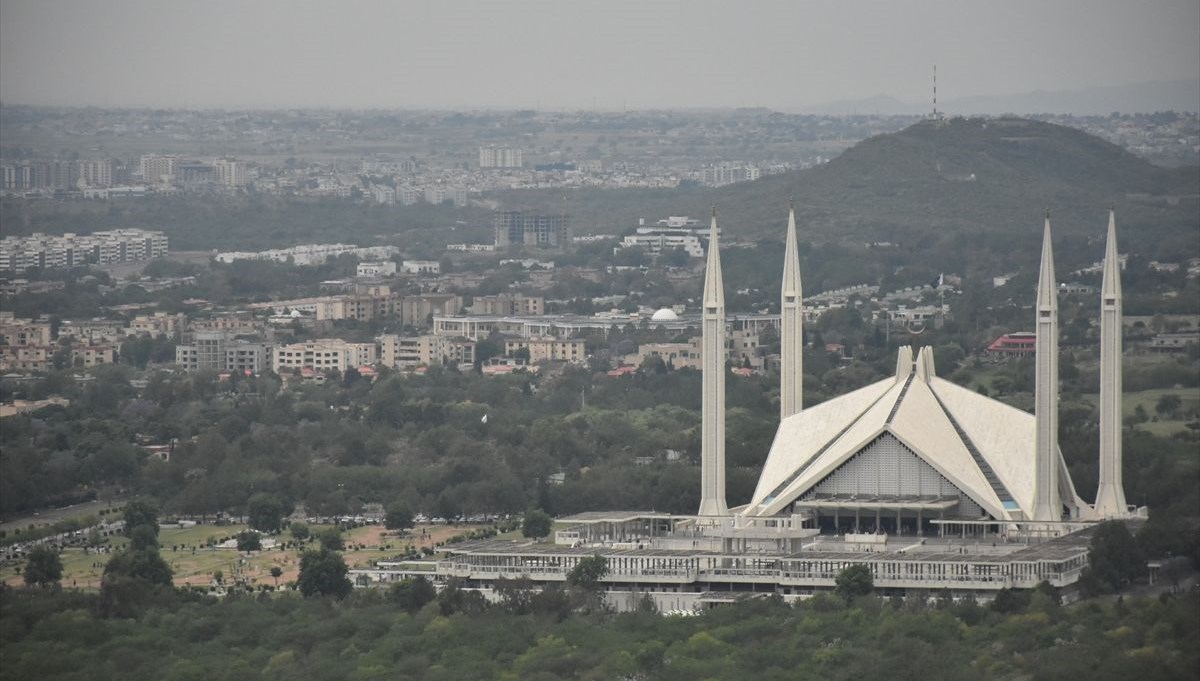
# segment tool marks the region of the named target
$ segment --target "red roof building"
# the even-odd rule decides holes
[[[1031,357],[1035,355],[1036,334],[1032,332],[1016,332],[1002,335],[992,342],[986,349],[989,354],[1004,356]]]

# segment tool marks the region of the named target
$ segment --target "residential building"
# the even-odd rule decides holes
[[[233,333],[220,331],[193,332],[189,343],[181,344],[176,347],[176,363],[187,371],[236,371],[244,373],[260,374],[271,367],[272,348],[269,344],[236,338]]]
[[[171,314],[163,312],[157,312],[150,315],[138,315],[130,323],[128,331],[130,335],[136,335],[147,334],[153,336],[163,335],[168,336],[177,336],[186,330],[188,321],[185,314]]]
[[[214,175],[213,180],[220,185],[233,188],[239,188],[247,185],[245,163],[234,159],[222,158],[224,159],[217,159],[212,165]]]
[[[386,334],[377,338],[380,348],[380,364],[395,368],[409,368],[447,363],[455,364],[474,363],[476,342],[465,338],[456,338],[432,335],[408,336]]]
[[[171,155],[148,154],[141,157],[139,163],[139,173],[143,180],[150,183],[160,183],[169,184],[176,173],[176,168],[179,161],[178,157]]]
[[[518,293],[501,293],[488,296],[474,296],[470,310],[471,315],[489,315],[510,316],[514,315],[531,316],[539,316],[544,314],[544,296],[531,296]]]
[[[570,217],[566,215],[546,215],[526,213],[519,211],[496,211],[493,215],[494,244],[501,249],[516,245],[548,247],[565,247],[572,243],[570,228]]]
[[[523,151],[518,148],[489,146],[479,147],[479,168],[521,168],[523,164]]]
[[[81,160],[76,162],[78,182],[90,187],[103,188],[111,187],[113,183],[113,162],[109,160]]]
[[[397,272],[397,264],[393,261],[366,261],[358,264],[356,274],[359,277],[369,277],[394,276]]]
[[[545,361],[563,361],[580,364],[585,363],[587,357],[585,340],[579,339],[564,339],[548,337],[544,338],[525,338],[505,339],[505,356],[513,357],[519,350],[526,349],[529,354],[528,360],[530,364]]]
[[[168,239],[162,232],[127,228],[95,232],[89,235],[66,233],[60,236],[53,236],[40,233],[17,237],[11,236],[0,239],[0,271],[22,271],[34,268],[68,268],[81,266],[85,264],[108,264],[139,261],[167,256],[168,252]]]
[[[439,261],[427,260],[404,260],[401,265],[400,270],[405,274],[439,274],[441,269]]]
[[[0,344],[7,346],[50,345],[53,341],[51,324],[47,321],[35,321],[27,319],[16,319],[6,315],[5,319],[0,319]]]
[[[344,372],[348,369],[373,364],[377,361],[377,351],[375,343],[352,343],[339,339],[319,339],[311,341],[281,346],[274,348],[273,367],[276,372],[284,370],[298,370],[302,368],[311,368],[315,370]]]

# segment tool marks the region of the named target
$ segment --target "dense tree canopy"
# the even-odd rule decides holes
[[[115,677],[128,681],[181,681],[185,679],[311,679],[315,681],[497,679],[559,680],[636,678],[665,681],[822,678],[831,681],[875,679],[934,681],[1033,679],[1088,679],[1094,681],[1192,678],[1200,662],[1197,593],[1162,598],[1088,601],[1062,607],[1037,598],[1007,614],[966,603],[889,602],[866,596],[851,604],[823,595],[790,607],[771,597],[715,608],[695,617],[668,617],[645,611],[616,615],[603,611],[566,613],[519,599],[510,606],[528,608],[520,614],[506,605],[488,606],[461,589],[451,588],[419,607],[407,594],[429,592],[415,584],[392,590],[359,590],[336,606],[323,599],[231,595],[218,602],[179,596],[139,607],[133,619],[103,618],[97,595],[43,590],[0,590],[0,668],[6,678],[62,681]]]
[[[350,593],[353,586],[347,577],[348,569],[341,554],[325,548],[307,551],[301,557],[298,584],[301,593],[306,597],[319,596],[330,596],[342,599]]]
[[[22,575],[24,580],[27,585],[45,586],[59,582],[63,573],[63,566],[58,552],[47,545],[41,545],[32,549],[29,554]]]

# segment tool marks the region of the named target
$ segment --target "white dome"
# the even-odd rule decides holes
[[[656,311],[651,317],[651,321],[668,322],[678,321],[679,317],[671,308],[663,308]]]

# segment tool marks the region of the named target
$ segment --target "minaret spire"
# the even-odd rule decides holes
[[[714,206],[711,220],[709,245],[702,302],[702,441],[701,445],[702,481],[701,500],[698,516],[722,516],[728,514],[725,491],[725,315],[722,272],[719,251],[719,234],[716,211]]]
[[[803,330],[802,287],[797,243],[794,206],[789,205],[789,213],[786,239],[781,296],[781,358],[780,415],[782,420],[803,410]]]
[[[1058,322],[1057,287],[1054,268],[1049,212],[1046,213],[1036,305],[1036,347],[1035,407],[1036,427],[1033,520],[1054,521],[1061,520],[1061,507],[1058,488],[1058,399],[1059,395],[1058,364]]]
[[[1115,211],[1110,209],[1101,294],[1100,328],[1101,332],[1100,391],[1100,441],[1099,484],[1095,507],[1097,514],[1102,517],[1113,517],[1127,514],[1127,507],[1122,480],[1122,314],[1122,296],[1115,219]]]

